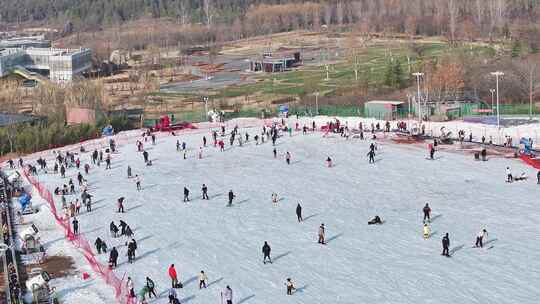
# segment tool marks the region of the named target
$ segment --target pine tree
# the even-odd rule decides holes
[[[394,62],[393,69],[392,67],[393,73],[394,83],[394,87],[398,88],[402,88],[404,83],[403,74],[403,72],[400,61],[397,58]]]
[[[511,52],[511,56],[512,58],[516,58],[520,56],[521,54],[521,42],[518,40],[514,40],[512,46]]]
[[[388,60],[385,70],[384,79],[384,84],[389,87],[394,87],[395,83],[394,70],[393,65],[391,60]]]

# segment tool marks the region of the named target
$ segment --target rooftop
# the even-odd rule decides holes
[[[39,120],[43,119],[42,118],[35,116],[22,114],[4,113],[0,113],[0,127],[5,127],[11,125],[24,123],[31,122]]]
[[[400,101],[389,101],[379,100],[376,100],[372,101],[366,102],[366,104],[382,104],[399,105],[404,104],[404,102]]]

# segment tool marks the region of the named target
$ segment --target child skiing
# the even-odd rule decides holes
[[[318,233],[318,243],[321,244],[325,245],[325,227],[324,223],[322,223],[319,228]]]
[[[296,288],[294,286],[293,282],[292,282],[291,278],[287,278],[286,284],[287,290],[287,295],[291,295],[294,293],[292,292],[296,290]]]
[[[228,205],[229,207],[232,206],[233,199],[236,197],[231,189],[228,194]]]
[[[207,195],[207,190],[208,190],[206,185],[204,183],[202,186],[202,199],[204,200],[206,200],[204,199],[209,200],[208,193]]]
[[[271,198],[273,203],[276,204],[277,204],[278,200],[278,198],[277,193],[272,193],[272,194]]]
[[[423,235],[424,239],[428,239],[430,236],[430,229],[427,223],[424,223],[423,230]]]

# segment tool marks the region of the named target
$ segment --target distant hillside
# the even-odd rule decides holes
[[[197,23],[214,25],[240,23],[249,28],[249,32],[280,31],[301,28],[310,28],[322,25],[339,25],[365,22],[374,31],[406,32],[424,35],[446,35],[454,38],[459,32],[472,36],[486,36],[493,37],[508,36],[513,27],[525,28],[533,26],[536,31],[540,17],[540,1],[536,0],[322,0],[318,1],[288,0],[0,0],[0,23],[35,22],[46,23],[64,26],[67,33],[76,30],[94,30],[109,25],[142,18],[171,18],[182,24]]]

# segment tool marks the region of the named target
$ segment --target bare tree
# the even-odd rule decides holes
[[[206,20],[207,27],[210,28],[212,25],[213,20],[214,16],[214,10],[212,0],[203,0],[203,7]]]

